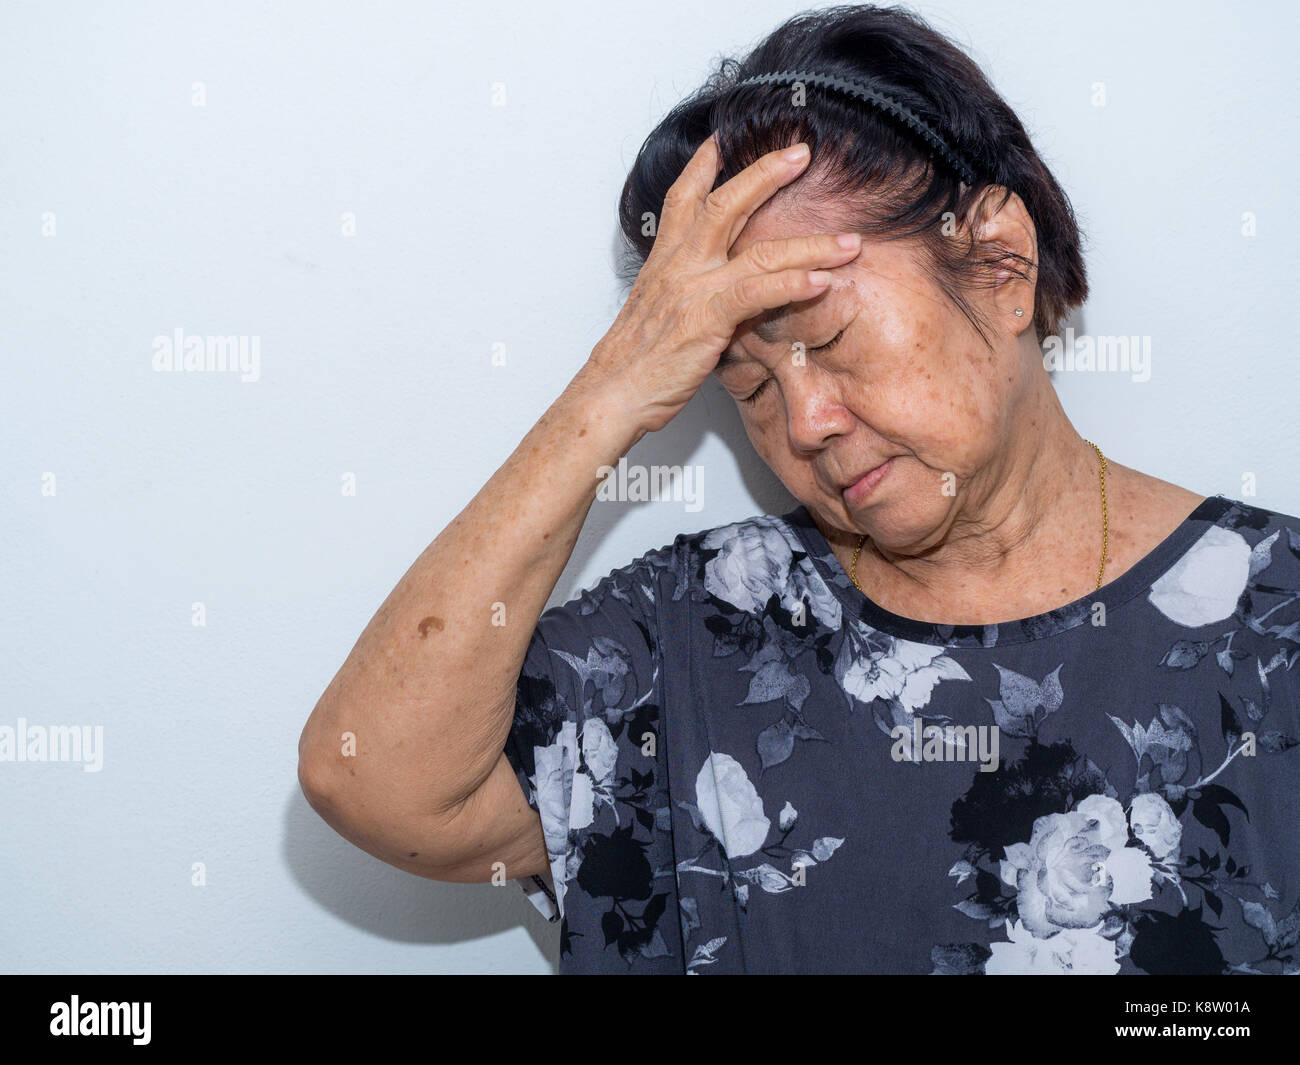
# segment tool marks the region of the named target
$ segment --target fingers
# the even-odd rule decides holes
[[[689,230],[698,212],[700,204],[713,186],[720,168],[720,157],[715,134],[711,134],[699,146],[678,177],[667,191],[656,233],[656,246],[675,243]]]
[[[706,194],[701,205],[693,232],[705,253],[725,257],[731,246],[754,212],[780,188],[790,183],[805,170],[810,157],[807,145],[801,142],[795,146],[766,154],[715,190]]]
[[[852,261],[861,252],[861,236],[855,233],[819,234],[757,242],[711,275],[717,284],[718,297],[729,312],[740,316],[735,319],[736,324],[769,308],[812,298],[829,288],[831,275],[825,271]]]
[[[798,268],[813,269],[820,267],[829,268],[844,265],[857,257],[861,250],[861,236],[857,233],[825,233],[796,237],[757,241],[718,271],[719,276],[737,279],[750,274]]]
[[[830,286],[832,275],[826,270],[809,270],[796,268],[770,273],[747,274],[714,294],[714,298],[719,313],[725,316],[726,320],[738,324],[766,310],[812,299],[826,291]]]

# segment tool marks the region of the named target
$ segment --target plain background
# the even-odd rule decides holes
[[[4,623],[0,723],[103,725],[103,771],[56,763],[0,763],[0,908],[6,916],[2,968],[22,972],[552,972],[557,937],[515,887],[440,885],[385,866],[337,837],[307,806],[296,785],[296,741],[310,710],[377,606],[417,554],[472,497],[585,360],[624,295],[614,273],[617,192],[644,135],[725,53],[738,55],[800,7],[784,2],[526,3],[6,3],[0,14],[0,184]],[[1299,368],[1286,333],[1297,282],[1295,4],[966,2],[915,6],[970,51],[1018,113],[1074,204],[1087,235],[1092,298],[1073,324],[1077,332],[1151,337],[1152,379],[1140,384],[1121,374],[1056,374],[1057,387],[1077,428],[1116,460],[1202,492],[1243,498],[1243,476],[1255,476],[1255,504],[1295,514]],[[702,467],[705,508],[690,514],[681,502],[597,503],[552,603],[678,534],[793,505],[746,442],[731,400],[710,381],[679,420],[637,445],[628,462]],[[153,337],[174,331],[260,337],[261,377],[152,371]],[[206,886],[191,886],[194,862],[206,868]]]

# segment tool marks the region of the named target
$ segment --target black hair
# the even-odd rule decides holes
[[[673,109],[646,138],[628,175],[620,197],[619,222],[629,255],[623,277],[629,281],[646,261],[655,239],[643,222],[647,213],[658,219],[668,189],[704,139],[717,129],[722,165],[715,188],[769,152],[803,139],[813,152],[806,171],[786,190],[813,187],[818,199],[842,200],[851,212],[846,227],[877,238],[914,240],[926,272],[989,344],[987,324],[965,295],[976,287],[991,285],[999,269],[1035,283],[1033,324],[1039,341],[1059,333],[1061,320],[1088,296],[1081,235],[1070,201],[1035,150],[1021,122],[975,63],[955,44],[906,8],[864,4],[837,6],[794,15],[765,38],[744,59],[722,58],[701,88]],[[792,106],[791,82],[736,86],[745,77],[798,70],[871,82],[935,129],[976,170],[976,183],[969,186],[904,122],[832,88],[806,86],[802,106]],[[952,239],[954,219],[976,222],[1000,209],[1012,192],[1020,196],[1036,228],[1038,261],[976,241],[972,224],[965,243]],[[993,188],[1004,190],[995,206]]]

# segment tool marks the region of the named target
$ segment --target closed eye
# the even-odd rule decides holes
[[[844,335],[845,330],[841,330],[827,343],[821,346],[807,349],[814,352],[823,352],[829,350],[835,346]]]
[[[741,403],[753,404],[773,378],[768,377],[748,396],[741,399]],[[806,349],[811,352],[818,353],[827,351],[836,346],[845,333],[843,329],[825,345]]]

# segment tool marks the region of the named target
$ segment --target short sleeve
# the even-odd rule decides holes
[[[550,866],[547,874],[517,880],[535,906],[552,921],[561,921],[561,971],[596,971],[621,955],[628,964],[668,955],[664,912],[675,895],[667,790],[665,746],[660,717],[662,660],[657,607],[671,569],[670,549],[664,548],[612,573],[564,605],[550,608],[539,617],[518,678],[515,715],[504,751],[529,802],[541,819]]]

